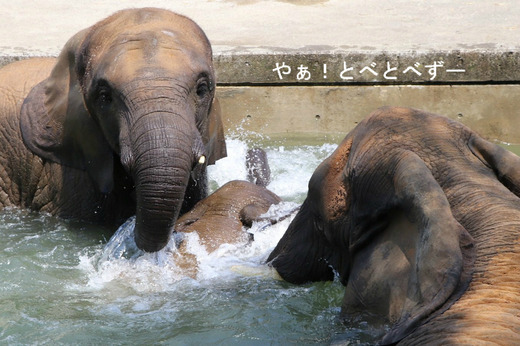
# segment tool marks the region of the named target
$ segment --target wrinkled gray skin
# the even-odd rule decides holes
[[[9,65],[0,70],[0,207],[19,206],[64,217],[116,226],[130,215],[136,214],[136,242],[139,248],[151,252],[159,250],[167,243],[178,215],[206,196],[206,165],[226,155],[225,145],[218,104],[214,99],[215,83],[211,47],[203,31],[190,19],[165,10],[147,8],[121,11],[73,36],[67,43],[57,59],[30,59]]]
[[[483,139],[464,125],[440,116],[405,108],[382,108],[370,115],[349,133],[334,153],[317,168],[310,180],[308,195],[299,212],[268,259],[285,280],[295,283],[333,279],[335,270],[346,289],[342,305],[342,316],[348,321],[368,320],[374,329],[383,324],[388,326],[380,340],[382,344],[430,345],[498,343],[510,345],[520,343],[520,158],[508,151]]]

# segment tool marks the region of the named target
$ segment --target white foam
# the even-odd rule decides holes
[[[246,180],[247,178],[245,159],[248,148],[246,143],[237,139],[226,139],[227,153],[227,157],[219,160],[213,165],[208,166],[208,175],[210,187],[219,187],[232,180]]]

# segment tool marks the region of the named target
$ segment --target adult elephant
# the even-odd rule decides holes
[[[317,168],[309,182],[309,193],[299,212],[268,259],[285,280],[295,283],[333,279],[335,271],[346,288],[341,313],[347,320],[363,319],[388,326],[380,342],[384,344],[400,342],[404,344],[472,344],[491,341],[513,344],[520,342],[520,158],[506,150],[483,139],[464,125],[440,116],[412,109],[382,108],[373,113],[349,133],[334,153]]]
[[[0,70],[0,127],[0,207],[19,206],[46,212],[63,217],[113,225],[136,213],[136,242],[139,248],[151,252],[159,250],[167,243],[178,215],[206,196],[206,165],[226,155],[226,151],[218,104],[214,99],[215,81],[210,43],[200,27],[186,17],[162,9],[145,8],[123,10],[76,34],[69,40],[57,59],[31,59],[14,63]]]

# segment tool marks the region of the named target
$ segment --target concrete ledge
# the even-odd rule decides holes
[[[414,52],[379,52],[317,51],[313,53],[306,53],[281,51],[268,53],[244,53],[215,55],[214,59],[218,84],[223,86],[244,85],[329,85],[374,84],[382,85],[433,84],[460,84],[509,83],[514,84],[520,82],[520,51],[450,51]],[[27,55],[0,55],[0,67],[11,62],[31,57]]]
[[[215,57],[219,85],[241,85],[270,84],[274,85],[289,84],[314,85],[331,84],[378,84],[453,83],[477,83],[500,82],[515,83],[520,81],[520,51],[442,51],[420,52],[374,52],[338,51],[334,52],[322,51],[307,53],[280,51],[273,51],[269,54],[244,53],[219,55]]]
[[[520,52],[443,52],[399,54],[328,53],[302,54],[285,52],[281,54],[257,54],[221,55],[214,57],[218,78],[217,95],[222,105],[226,130],[230,133],[237,129],[268,134],[310,133],[319,134],[337,134],[341,137],[353,128],[358,122],[375,109],[382,106],[404,106],[413,107],[448,116],[466,124],[487,138],[520,144]],[[310,80],[297,80],[299,65],[309,66]],[[353,80],[343,80],[340,76],[344,61],[351,68]],[[280,79],[274,68],[284,62],[292,71]],[[433,80],[429,61],[442,61],[445,66],[437,68],[437,74]],[[27,58],[26,56],[0,57],[0,65],[16,60]],[[384,78],[387,65],[398,70],[390,76],[397,76],[395,80]],[[403,71],[410,65],[423,74],[419,76],[414,72],[406,75]],[[359,73],[366,66],[370,66],[378,75],[369,72]],[[464,72],[447,73],[448,68],[464,69]],[[325,63],[327,67],[325,79],[323,67]],[[423,62],[418,67],[414,64],[419,61]]]

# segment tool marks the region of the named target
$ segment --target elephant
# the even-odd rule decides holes
[[[187,17],[163,9],[142,8],[122,10],[71,37],[57,58],[33,58],[9,64],[0,70],[0,127],[0,207],[22,207],[62,217],[114,227],[130,216],[136,215],[135,241],[138,247],[147,252],[156,252],[167,244],[178,216],[190,209],[200,200],[207,196],[207,165],[227,155],[219,102],[214,96],[216,83],[210,42],[200,27]]]
[[[384,107],[373,112],[349,132],[334,152],[317,167],[308,184],[308,194],[297,214],[267,260],[286,281],[297,284],[306,282],[338,279],[345,287],[340,316],[347,322],[366,321],[380,332],[379,344],[476,344],[490,342],[517,344],[520,337],[520,158],[509,151],[484,139],[464,125],[446,117],[408,108]]]
[[[265,221],[271,224],[276,222],[285,217],[285,215],[277,218],[266,218],[262,217],[272,205],[276,205],[282,201],[280,197],[265,187],[261,182],[265,183],[264,172],[270,171],[265,151],[259,148],[248,150],[246,157],[246,168],[252,173],[247,176],[249,181],[235,180],[228,182],[204,199],[198,202],[191,210],[179,217],[175,226],[175,232],[183,235],[194,231],[199,235],[200,242],[209,254],[223,244],[230,244],[247,243],[252,239],[252,235],[244,230],[251,227],[254,221]],[[196,258],[187,252],[184,242],[181,241],[178,247],[179,258],[176,263],[193,277],[196,270]]]

